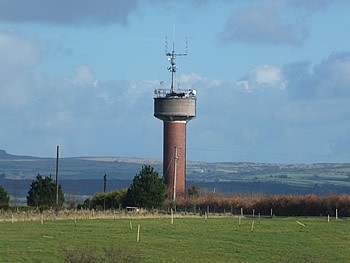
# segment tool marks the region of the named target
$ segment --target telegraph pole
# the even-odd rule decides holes
[[[56,163],[56,215],[58,215],[59,203],[59,186],[58,175],[59,159],[59,146],[57,146]]]
[[[103,178],[104,178],[104,211],[105,209],[105,197],[106,199],[105,195],[106,191],[106,187],[107,175],[105,174]]]

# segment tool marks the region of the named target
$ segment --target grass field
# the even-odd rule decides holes
[[[92,252],[96,255],[102,255],[104,250],[110,248],[120,248],[125,252],[141,255],[142,262],[350,262],[350,219],[333,219],[328,223],[326,218],[285,218],[261,219],[260,224],[257,218],[242,218],[240,226],[238,217],[218,217],[210,217],[206,220],[202,217],[183,217],[175,218],[173,225],[170,218],[88,219],[69,220],[45,220],[42,225],[41,221],[0,222],[0,262],[64,262],[65,251],[72,251],[76,250]],[[137,244],[138,225],[140,225],[140,240]],[[252,232],[252,223],[254,219],[254,228]],[[305,227],[296,222],[304,223]]]

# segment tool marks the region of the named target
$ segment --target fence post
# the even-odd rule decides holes
[[[137,239],[137,243],[139,243],[140,239],[140,223],[138,226]]]

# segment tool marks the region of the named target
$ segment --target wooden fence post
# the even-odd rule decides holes
[[[255,231],[254,230],[254,220],[252,221],[251,232]]]
[[[140,224],[138,225],[137,238],[137,243],[139,243],[140,239]]]

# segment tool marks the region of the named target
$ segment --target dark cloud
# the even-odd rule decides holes
[[[266,43],[269,44],[295,44],[301,42],[308,34],[308,29],[304,26],[298,27],[291,23],[284,22],[281,17],[282,15],[282,4],[277,1],[262,4],[258,6],[239,8],[235,10],[226,24],[222,33],[221,32],[221,37],[224,42],[239,41],[256,44]]]
[[[282,70],[283,74],[288,78],[288,92],[291,97],[300,98],[308,98],[312,97],[313,92],[312,83],[311,85],[312,79],[312,67],[311,62],[307,61],[300,61],[291,63],[284,66]]]
[[[310,99],[315,98],[329,98],[350,96],[350,52],[334,52],[327,59],[316,65],[312,66],[311,63],[306,61],[289,64],[285,66],[282,70],[288,81],[288,91],[292,97]]]
[[[350,95],[350,52],[334,52],[329,57],[314,68],[313,76],[317,95],[322,96],[341,96]]]
[[[59,0],[61,1],[53,0],[33,0],[29,1],[15,0],[2,0],[0,3],[0,22],[19,23],[38,23],[61,24],[101,23],[127,23],[128,15],[136,9],[137,5],[137,0],[103,0],[99,1],[95,0]]]

